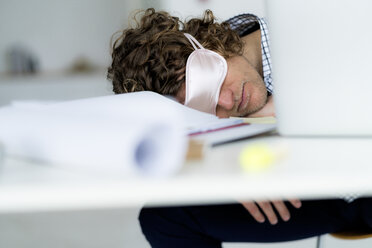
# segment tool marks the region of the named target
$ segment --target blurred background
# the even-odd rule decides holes
[[[220,20],[224,20],[234,15],[248,11],[260,15],[264,14],[263,0],[235,0],[227,2],[222,0],[194,0],[184,1],[162,0],[67,0],[63,1],[33,0],[0,0],[0,106],[15,100],[45,100],[54,101],[96,96],[104,94],[111,94],[111,86],[105,81],[106,69],[110,63],[110,38],[114,33],[127,27],[129,19],[137,10],[152,7],[158,10],[166,10],[183,18],[200,16],[206,8],[212,9]]]
[[[110,63],[110,39],[112,34],[127,27],[129,18],[134,11],[150,7],[168,11],[182,18],[200,16],[205,9],[211,9],[221,21],[238,14],[249,12],[261,16],[266,15],[263,0],[189,0],[185,1],[165,0],[33,0],[0,0],[0,106],[16,101],[59,101],[112,94],[112,88],[106,78],[106,69]],[[149,247],[142,235],[137,220],[140,207],[131,209],[113,209],[63,212],[9,214],[0,214],[0,247],[13,248],[57,248],[134,247]],[[281,244],[226,244],[225,247],[315,247],[315,239]],[[339,242],[331,247],[342,247]]]

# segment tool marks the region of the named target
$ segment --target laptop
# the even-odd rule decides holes
[[[367,0],[266,0],[267,19],[271,43],[271,55],[273,66],[274,99],[278,121],[278,130],[281,135],[322,136],[372,136],[372,1]]]

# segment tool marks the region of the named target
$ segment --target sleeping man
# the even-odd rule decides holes
[[[136,26],[124,30],[119,38],[113,43],[112,63],[108,70],[108,79],[112,81],[114,92],[118,94],[139,91],[152,91],[165,95],[172,95],[181,103],[192,108],[224,118],[232,116],[250,117],[271,116],[275,115],[272,96],[273,88],[268,32],[265,20],[250,14],[239,15],[221,23],[217,23],[211,11],[205,11],[204,16],[183,22],[165,12],[157,12],[153,9],[145,10]],[[143,232],[152,247],[221,247],[221,242],[272,242],[296,240],[332,232],[359,229],[372,229],[372,199],[351,196],[344,199],[301,201],[297,199],[262,201],[256,202],[252,201],[218,205],[211,205],[147,208],[142,209],[139,218]]]

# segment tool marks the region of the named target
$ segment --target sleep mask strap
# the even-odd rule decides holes
[[[204,49],[204,47],[191,35],[187,33],[184,33],[184,34],[189,41],[191,43],[195,50],[200,49]],[[197,44],[199,47],[198,49],[196,46]]]

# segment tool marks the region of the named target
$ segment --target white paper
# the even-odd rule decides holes
[[[270,132],[276,130],[276,124],[249,124],[217,131],[204,133],[197,135],[193,136],[193,138],[202,140],[211,146],[216,146],[245,139],[261,134]]]
[[[126,175],[139,172],[152,175],[163,176],[175,173],[182,166],[187,146],[187,138],[184,132],[182,115],[173,104],[168,104],[170,100],[154,93],[142,92],[93,98],[50,104],[18,104],[8,107],[0,108],[0,141],[4,144],[6,153],[49,163],[58,166],[96,171],[104,173],[122,173]]]
[[[152,119],[163,118],[172,119],[177,116],[179,121],[178,124],[184,130],[186,134],[198,133],[221,128],[241,123],[243,123],[243,119],[228,119],[230,118],[221,119],[214,115],[202,112],[183,105],[168,97],[163,96],[153,92],[146,91],[127,94],[123,94],[119,97],[108,96],[86,99],[71,101],[67,103],[54,104],[53,108],[60,110],[67,110],[72,107],[76,110],[83,112],[89,113],[104,112],[108,115],[116,115],[121,112],[118,109],[122,104],[125,108],[125,113],[132,116],[145,115],[140,119],[147,118]],[[169,116],[170,108],[174,113]],[[153,107],[151,103],[157,103]],[[32,107],[36,107],[34,103]]]

